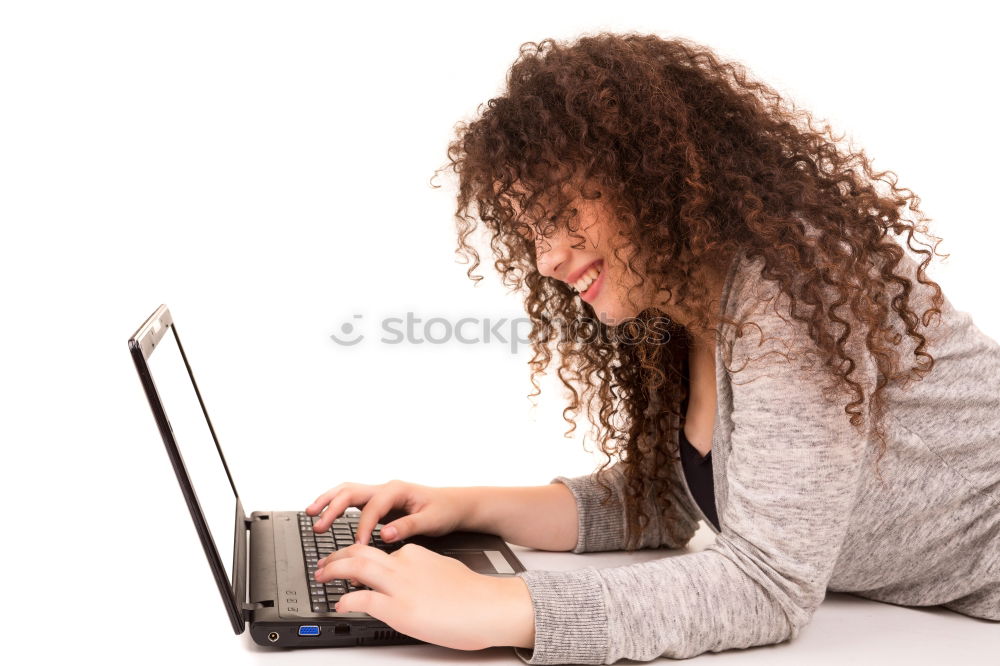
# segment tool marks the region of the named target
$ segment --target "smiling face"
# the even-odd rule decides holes
[[[676,290],[669,300],[649,276],[643,277],[644,263],[640,250],[621,231],[608,195],[598,185],[585,188],[567,204],[566,211],[572,213],[572,230],[567,228],[565,222],[551,225],[540,234],[536,227],[525,224],[518,230],[534,248],[537,269],[541,275],[563,282],[579,294],[580,298],[590,305],[599,319],[609,326],[614,326],[654,306],[686,328],[689,317],[675,306]],[[719,276],[702,265],[696,279],[705,282],[717,297],[723,284]]]
[[[589,188],[586,194],[576,198],[570,204],[568,210],[575,211],[571,231],[563,224],[539,234],[538,229],[524,227],[521,232],[534,245],[536,262],[539,273],[547,277],[562,281],[577,292],[582,300],[590,304],[598,318],[607,325],[615,325],[637,314],[652,302],[650,295],[641,293],[653,286],[647,282],[645,290],[639,289],[640,276],[628,267],[628,259],[636,255],[634,246],[618,231],[611,208],[599,188]]]

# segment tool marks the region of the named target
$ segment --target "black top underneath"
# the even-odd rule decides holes
[[[700,453],[685,437],[682,419],[678,437],[681,461],[684,474],[693,497],[708,520],[715,526],[716,530],[720,530],[715,503],[713,471],[712,467],[711,450],[703,458]],[[682,400],[681,414],[686,416],[687,399]],[[685,360],[684,367],[685,379],[690,383],[687,373],[687,364]]]

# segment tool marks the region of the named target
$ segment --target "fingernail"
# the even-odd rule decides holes
[[[381,535],[383,539],[387,538],[391,539],[396,537],[396,528],[391,526],[387,526],[381,530]]]

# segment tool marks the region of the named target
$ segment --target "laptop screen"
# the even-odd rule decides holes
[[[147,360],[147,364],[193,489],[206,520],[210,533],[224,565],[231,587],[233,583],[232,559],[235,543],[236,494],[213,437],[179,347],[172,324]]]

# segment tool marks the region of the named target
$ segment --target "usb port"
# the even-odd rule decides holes
[[[317,636],[320,634],[320,630],[319,626],[315,625],[303,625],[298,628],[298,636]]]

